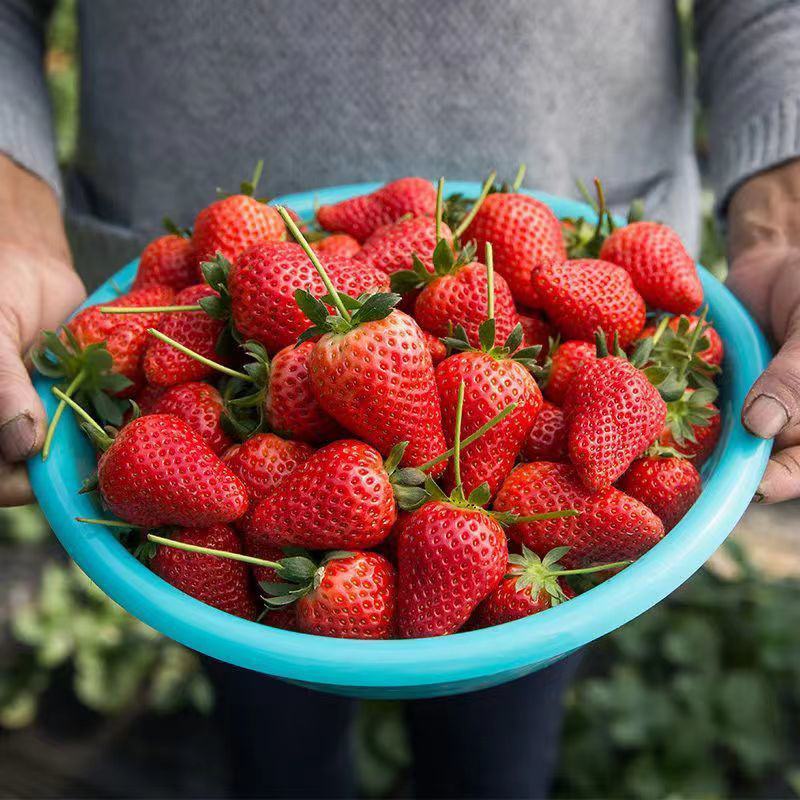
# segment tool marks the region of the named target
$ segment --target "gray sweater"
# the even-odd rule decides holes
[[[155,232],[165,212],[184,224],[212,197],[214,186],[233,187],[264,156],[270,195],[350,181],[387,179],[405,174],[479,180],[491,167],[511,178],[521,160],[529,165],[526,185],[574,196],[574,178],[603,177],[612,203],[621,208],[637,195],[645,198],[649,214],[674,224],[694,249],[698,232],[698,172],[692,145],[693,87],[687,73],[676,12],[672,0],[241,0],[83,0],[79,6],[81,60],[80,129],[77,158],[62,178],[56,163],[48,102],[42,71],[42,40],[49,0],[0,0],[0,149],[62,192],[77,264],[91,285],[119,266]],[[800,154],[800,3],[775,0],[695,0],[695,21],[699,52],[699,89],[710,113],[711,181],[722,206],[738,183],[755,172]]]

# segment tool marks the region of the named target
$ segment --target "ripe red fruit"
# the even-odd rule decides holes
[[[271,361],[264,403],[265,414],[271,429],[285,436],[314,444],[323,444],[346,436],[344,429],[328,414],[321,407],[313,391],[308,368],[308,359],[314,346],[313,342],[307,341],[297,346],[287,347],[277,352]]]
[[[435,212],[436,198],[436,191],[430,181],[417,177],[405,177],[388,183],[373,194],[388,208],[391,213],[392,220],[398,219],[402,216],[409,214],[413,216],[433,216]]]
[[[272,545],[301,547],[314,550],[335,549],[363,549],[373,547],[385,539],[396,519],[397,510],[392,485],[380,454],[367,444],[353,440],[341,440],[321,448],[298,466],[257,504],[248,532]]]
[[[197,277],[196,264],[191,240],[178,235],[170,234],[156,238],[147,245],[141,254],[133,287],[134,290],[154,285],[166,286],[177,292],[196,282]]]
[[[333,234],[310,244],[317,253],[323,253],[327,255],[331,255],[351,258],[361,249],[360,243],[354,238],[346,234]]]
[[[248,195],[237,194],[216,201],[200,211],[194,221],[192,241],[194,256],[196,264],[212,260],[218,252],[229,261],[235,260],[239,254],[252,245],[263,242],[280,242],[286,238],[286,228],[276,210]]]
[[[721,416],[719,410],[711,401],[712,393],[705,389],[687,389],[682,398],[667,404],[667,416],[665,426],[658,440],[662,446],[672,448],[691,460],[698,470],[712,454],[718,442],[721,431]]]
[[[617,335],[621,346],[625,348],[636,339],[644,326],[646,311],[645,303],[634,287],[630,277],[624,269],[608,262],[592,259],[581,259],[545,265],[535,272],[533,279],[543,307],[551,321],[565,338],[591,340],[597,328],[602,328],[611,337]]]
[[[248,501],[245,486],[218,457],[204,440],[183,420],[171,415],[153,414],[141,417],[125,425],[100,458],[98,466],[99,489],[107,506],[118,517],[133,524],[148,527],[171,525],[198,527],[230,522],[245,513]]]
[[[522,455],[525,461],[545,461],[562,462],[568,460],[567,443],[567,429],[566,420],[562,409],[545,400],[540,410],[536,416],[522,447]]]
[[[223,400],[217,389],[208,384],[200,382],[189,382],[170,387],[153,400],[147,413],[174,415],[182,419],[205,440],[214,452],[219,455],[232,445],[232,441],[223,428],[221,422],[223,407]]]
[[[447,347],[440,339],[424,330],[422,330],[423,337],[431,356],[433,366],[435,367],[447,357]]]
[[[479,253],[484,252],[487,241],[493,245],[496,271],[505,278],[516,301],[531,308],[541,308],[538,292],[531,281],[532,274],[543,264],[563,262],[567,257],[559,221],[546,205],[526,195],[506,193],[489,194],[461,238],[465,242],[474,240]]]
[[[596,492],[585,487],[572,465],[546,462],[533,462],[520,465],[512,471],[497,494],[494,505],[495,511],[510,511],[523,515],[534,514],[569,508],[580,512],[577,516],[513,524],[507,530],[509,537],[541,555],[558,546],[569,546],[570,550],[562,559],[565,567],[570,568],[637,558],[657,543],[664,535],[663,524],[646,506],[611,486]]]
[[[461,507],[445,501],[430,501],[411,514],[397,536],[398,570],[398,633],[401,638],[417,638],[455,633],[465,623],[479,603],[498,585],[504,574],[508,557],[505,534],[500,524],[481,508]]]
[[[166,312],[154,328],[206,358],[221,363],[226,363],[227,359],[217,351],[216,345],[224,328],[224,323],[209,316],[205,311]],[[145,377],[150,384],[164,387],[187,382],[203,380],[214,374],[214,369],[181,352],[171,345],[155,338],[150,338],[143,359]],[[205,284],[197,284],[180,291],[175,299],[175,305],[196,305],[203,297],[218,296],[214,290]]]
[[[437,244],[435,220],[430,217],[416,217],[402,220],[378,229],[365,241],[363,247],[355,256],[355,260],[379,270],[388,275],[405,270],[412,270],[414,265],[413,258],[415,254],[428,271],[433,272],[433,254]],[[452,234],[448,226],[442,223],[440,236],[452,245]]]
[[[212,555],[190,552],[166,546],[159,546],[150,564],[152,570],[167,582],[198,600],[228,613],[251,620],[257,616],[257,603],[252,588],[249,569],[246,564]],[[210,526],[185,529],[172,536],[177,542],[236,553],[242,553],[240,541],[234,532],[223,523]]]
[[[321,406],[345,428],[374,446],[386,457],[398,442],[409,441],[402,463],[409,466],[417,466],[439,455],[446,449],[435,377],[430,354],[421,331],[413,319],[400,311],[390,310],[387,316],[357,324],[345,333],[324,333],[311,352],[308,363],[313,388]],[[379,303],[388,296],[375,295],[375,302]],[[393,302],[398,296],[391,295],[387,298]]]
[[[566,395],[564,408],[568,429],[568,446],[570,458],[581,479],[589,488],[598,490],[611,484],[623,474],[634,459],[643,453],[656,438],[664,426],[667,409],[664,401],[655,386],[650,383],[644,373],[624,358],[612,355],[605,355],[581,366],[570,384]]]
[[[553,403],[560,406],[564,403],[568,388],[575,374],[582,365],[596,359],[596,345],[587,341],[571,340],[558,344],[550,353],[550,365],[543,391],[546,398]]]
[[[244,338],[258,340],[272,354],[285,347],[295,344],[300,335],[308,326],[308,321],[294,300],[294,291],[303,289],[318,297],[325,295],[327,290],[301,247],[293,242],[257,244],[240,255],[230,272],[228,282],[234,325]],[[384,274],[364,264],[338,257],[321,255],[320,259],[337,290],[353,297],[366,293],[388,289],[388,279]]]
[[[677,233],[665,224],[648,221],[638,221],[613,231],[605,240],[600,251],[600,258],[623,267],[631,276],[634,286],[650,306],[677,314],[690,314],[699,307],[703,299],[703,291],[695,263],[684,247]]]
[[[687,459],[665,456],[649,456],[635,461],[619,482],[619,488],[645,505],[659,517],[663,523],[665,532],[669,532],[682,518],[701,494],[701,478],[695,466]]]
[[[523,347],[529,347],[538,346],[542,348],[539,355],[539,361],[544,362],[550,351],[550,342],[555,339],[556,335],[554,328],[534,311],[530,311],[526,309],[524,313],[522,312],[518,313],[518,317],[523,329]]]

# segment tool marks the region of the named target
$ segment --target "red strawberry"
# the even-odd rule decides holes
[[[526,350],[515,352],[523,334],[519,326],[505,347],[494,347],[494,338],[487,333],[489,326],[482,327],[481,336],[484,346],[481,351],[469,350],[452,355],[436,368],[436,377],[448,447],[454,443],[448,433],[454,430],[459,386],[463,381],[465,388],[462,429],[464,436],[469,436],[512,402],[517,407],[495,428],[464,449],[462,471],[463,491],[467,495],[486,481],[489,486],[489,493],[492,497],[512,468],[542,405],[542,396],[537,384],[528,370],[536,354]]]
[[[216,344],[224,328],[224,323],[211,317],[205,311],[172,312],[164,314],[156,327],[159,331],[208,359],[223,363],[227,360],[217,352]],[[167,386],[204,379],[215,373],[212,368],[181,352],[166,342],[151,337],[148,343],[143,362],[145,375],[149,383],[158,386]],[[218,296],[215,291],[205,284],[197,284],[181,291],[175,298],[175,305],[195,305],[204,297]]]
[[[151,403],[149,413],[173,415],[182,419],[205,440],[214,452],[220,456],[233,442],[222,427],[221,418],[223,403],[220,393],[211,385],[200,382],[190,382],[170,387]]]
[[[249,570],[246,564],[212,555],[190,552],[166,546],[159,546],[150,564],[152,570],[163,579],[185,593],[207,604],[234,615],[253,620],[257,614],[257,604],[252,589]],[[216,524],[208,527],[188,528],[173,536],[175,540],[182,543],[237,553],[242,553],[239,537],[225,524]]]
[[[373,194],[389,209],[393,221],[407,214],[414,216],[431,216],[435,213],[436,192],[431,182],[419,177],[406,177],[388,183]]]
[[[695,263],[684,247],[677,233],[666,225],[657,222],[639,221],[614,230],[605,240],[600,251],[600,258],[623,267],[629,273],[636,288],[650,306],[677,314],[690,314],[699,307],[703,299],[703,291]]]
[[[510,554],[505,577],[478,607],[470,619],[467,628],[480,629],[520,619],[542,611],[574,597],[575,593],[559,574],[561,567],[556,562],[564,552],[562,548],[557,548],[546,555],[543,559],[523,546],[523,554]]]
[[[605,330],[610,337],[616,334],[623,349],[636,339],[644,326],[646,310],[644,301],[635,289],[627,272],[622,268],[601,260],[582,259],[544,265],[534,273],[533,280],[542,306],[550,319],[562,335],[569,339],[590,340],[598,328]]]
[[[158,387],[147,384],[135,395],[135,401],[142,414],[153,413],[153,406],[158,399],[167,390],[163,387]]]
[[[568,446],[570,458],[582,481],[590,488],[598,490],[612,484],[624,473],[634,458],[642,454],[662,430],[666,417],[666,405],[659,392],[649,381],[643,372],[620,355],[608,355],[604,347],[604,335],[598,334],[598,358],[582,365],[571,382],[565,398],[564,410],[568,427]]]
[[[695,466],[687,459],[665,456],[649,456],[635,461],[619,482],[619,488],[627,494],[643,503],[660,518],[663,523],[665,531],[669,532],[682,518],[701,494],[701,478]]]
[[[257,244],[242,253],[230,271],[228,279],[232,315],[235,326],[243,337],[261,342],[271,355],[284,347],[295,344],[299,336],[308,326],[306,318],[295,302],[294,291],[304,289],[316,296],[324,296],[328,291],[301,247],[293,242]],[[363,264],[344,258],[322,255],[321,260],[336,289],[353,297],[369,292],[388,289],[388,281],[385,275]]]
[[[522,448],[523,458],[527,461],[545,461],[562,462],[568,460],[567,445],[567,427],[565,417],[562,409],[545,400],[535,419]]]
[[[539,362],[544,362],[549,354],[550,348],[550,342],[555,339],[556,333],[551,325],[534,311],[526,309],[524,313],[518,313],[519,320],[522,326],[524,335],[523,342],[523,347],[532,347],[537,346],[541,347],[539,358]]]
[[[244,485],[216,455],[206,442],[183,420],[171,415],[154,414],[141,417],[125,425],[100,458],[98,466],[99,489],[108,508],[122,519],[133,524],[148,527],[171,525],[198,527],[230,522],[243,514],[247,507],[247,494]]]
[[[385,539],[396,519],[397,512],[392,483],[379,453],[370,446],[356,440],[341,440],[321,448],[302,463],[264,497],[255,510],[248,533],[276,546],[294,546],[317,550],[328,549],[361,549],[375,546]]]
[[[311,243],[311,247],[318,253],[349,258],[354,256],[361,248],[360,243],[354,238],[346,234],[333,234],[317,241]]]
[[[395,569],[382,555],[369,552],[354,552],[343,554],[329,554],[309,577],[283,585],[294,593],[267,598],[267,606],[285,608],[287,604],[294,604],[298,631],[315,635],[354,639],[387,639],[393,635],[395,624]]]
[[[508,557],[505,535],[499,523],[484,510],[476,507],[460,507],[448,501],[430,501],[412,514],[399,533],[397,542],[398,562],[398,632],[401,638],[417,638],[455,633],[465,623],[479,603],[494,589],[503,577]]]
[[[196,263],[191,241],[183,236],[169,234],[157,238],[148,244],[142,252],[133,286],[134,290],[153,285],[167,286],[177,292],[196,282]]]
[[[494,505],[495,511],[509,511],[524,515],[550,512],[566,508],[581,512],[576,516],[512,524],[508,529],[508,536],[542,556],[556,546],[565,545],[571,548],[563,558],[564,565],[568,568],[637,558],[658,542],[664,535],[663,524],[646,506],[611,486],[596,492],[586,488],[572,465],[543,462],[533,462],[520,465],[512,471],[497,494]]]
[[[297,631],[296,605],[292,603],[281,607],[266,606],[266,612],[260,621],[269,626],[293,631]],[[278,562],[286,556],[282,549],[264,543],[261,538],[248,536],[246,531],[243,536],[244,551],[250,556],[274,562]],[[252,568],[253,575],[260,588],[261,582],[274,583],[281,583],[283,579],[275,569],[261,566],[254,566]]]
[[[708,347],[697,353],[700,358],[708,364],[712,366],[721,367],[724,356],[724,346],[721,338],[718,333],[713,327],[697,316],[691,315],[687,317],[688,321],[688,333],[690,334],[694,331],[698,324],[707,324],[702,336],[708,339]],[[678,332],[681,318],[676,316],[672,318],[668,324],[673,331]]]
[[[440,339],[424,330],[422,330],[423,337],[431,356],[433,366],[436,366],[447,357],[447,347]]]
[[[404,220],[379,228],[364,243],[363,247],[354,258],[358,261],[381,271],[388,275],[404,270],[412,270],[414,266],[413,258],[415,254],[429,271],[433,272],[433,253],[437,244],[435,220],[429,217],[417,217]],[[441,237],[452,244],[452,234],[447,225],[441,224]]]
[[[571,340],[556,345],[550,351],[550,365],[546,382],[544,386],[544,395],[548,400],[557,405],[562,405],[566,396],[568,388],[575,374],[584,364],[596,360],[596,345],[587,341]]]
[[[327,443],[346,435],[341,426],[321,408],[313,391],[308,369],[308,359],[315,344],[308,341],[294,347],[287,347],[277,352],[271,362],[268,382],[264,403],[265,414],[271,428],[285,436],[316,444]]]
[[[710,399],[714,394],[708,389],[687,389],[682,398],[668,403],[666,424],[658,440],[662,446],[674,449],[691,460],[698,470],[712,454],[717,444],[721,431],[721,416],[719,410]]]
[[[567,257],[559,222],[551,210],[544,204],[527,195],[507,193],[494,193],[487,197],[462,236],[462,241],[474,240],[479,253],[483,253],[487,242],[493,245],[496,271],[505,278],[516,301],[532,308],[541,308],[537,290],[531,282],[532,273],[542,264],[563,262]]]

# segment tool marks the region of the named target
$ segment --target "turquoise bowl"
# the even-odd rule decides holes
[[[681,522],[653,549],[621,573],[572,601],[531,617],[484,630],[438,638],[398,641],[356,641],[319,637],[284,631],[236,618],[197,601],[164,582],[129,554],[106,528],[76,523],[75,516],[97,516],[97,509],[90,497],[77,494],[82,478],[94,467],[94,453],[72,417],[65,415],[55,437],[52,453],[46,464],[37,457],[29,462],[30,479],[47,519],[68,553],[95,583],[128,612],[169,637],[217,659],[320,690],[354,696],[378,698],[421,698],[472,691],[496,685],[540,669],[628,622],[662,600],[698,570],[729,534],[752,499],[769,457],[770,443],[749,435],[741,425],[740,414],[746,393],[769,359],[768,344],[750,315],[724,286],[701,267],[701,275],[711,317],[726,346],[726,358],[721,397],[723,428],[718,448],[705,467],[703,494]],[[275,199],[305,216],[312,216],[315,202],[330,203],[373,190],[378,184],[359,184],[317,190]],[[561,217],[592,214],[590,209],[575,201],[533,192]],[[38,376],[34,382],[49,414],[56,408],[49,380]],[[130,286],[138,263],[132,262],[113,276],[118,286]],[[89,305],[114,298],[115,292],[109,280],[86,301]],[[453,182],[447,190],[476,196],[479,184]]]

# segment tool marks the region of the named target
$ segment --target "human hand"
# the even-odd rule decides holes
[[[72,268],[57,198],[50,187],[0,154],[0,506],[20,505],[33,499],[27,477],[24,461],[42,446],[46,425],[44,408],[32,385],[23,357],[35,343],[41,330],[58,326],[86,295],[83,284]]]
[[[728,212],[730,270],[728,285],[751,311],[766,332],[780,348],[765,372],[758,379],[745,400],[742,418],[746,428],[761,438],[775,438],[775,447],[756,497],[760,502],[775,502],[800,497],[800,158],[754,177],[742,185],[733,195]]]

